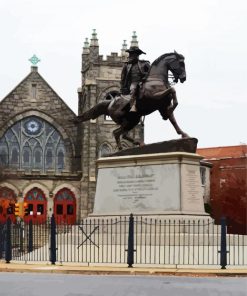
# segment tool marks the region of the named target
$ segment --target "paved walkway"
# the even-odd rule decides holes
[[[120,266],[116,265],[112,266],[101,265],[93,266],[88,266],[77,264],[65,264],[61,265],[41,264],[37,263],[33,264],[13,263],[6,264],[6,263],[0,261],[0,272],[20,272],[41,273],[76,274],[100,274],[104,275],[108,274],[127,275],[158,275],[195,276],[247,276],[247,268],[228,268],[224,270],[217,268],[201,268],[196,267],[192,268],[175,268],[149,267],[137,267],[129,268],[122,265]]]

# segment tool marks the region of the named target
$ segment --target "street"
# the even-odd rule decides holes
[[[247,282],[245,277],[223,277],[211,278],[163,276],[127,276],[77,275],[16,273],[6,273],[4,272],[0,274],[0,296],[59,296],[126,296],[163,296],[167,295],[180,296],[189,296],[193,295],[198,296],[216,296],[220,295],[229,296],[247,296]]]

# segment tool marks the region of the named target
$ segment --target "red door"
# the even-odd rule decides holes
[[[76,200],[73,192],[66,188],[62,188],[64,189],[59,190],[55,196],[54,201],[54,215],[57,223],[59,224],[63,223],[68,224],[74,224],[76,220]]]
[[[14,206],[16,202],[16,196],[13,190],[10,189],[6,187],[1,187],[0,190],[0,223],[5,223],[8,218],[10,218],[12,222],[15,222],[16,220],[14,212]]]
[[[47,201],[44,192],[40,189],[36,187],[35,187],[28,192],[24,198],[24,203],[25,201],[28,205],[28,215],[24,217],[24,221],[28,223],[31,219],[34,224],[40,224],[45,222],[47,217]]]

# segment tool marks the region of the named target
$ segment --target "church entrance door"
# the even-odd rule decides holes
[[[63,224],[61,223],[70,224],[74,224],[76,221],[76,200],[73,192],[67,188],[62,188],[64,189],[59,190],[55,196],[54,201],[54,213],[57,225],[58,224]]]
[[[45,222],[47,217],[47,201],[44,192],[40,189],[36,187],[35,187],[28,192],[24,198],[24,203],[25,201],[28,205],[28,215],[24,217],[24,221],[28,223],[31,219],[34,224],[40,224]]]

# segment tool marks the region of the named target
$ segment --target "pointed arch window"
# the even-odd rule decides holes
[[[17,147],[13,147],[11,153],[11,165],[18,165],[19,152]]]
[[[41,147],[39,147],[35,149],[34,152],[34,167],[38,169],[42,168],[42,151]]]
[[[53,154],[51,149],[47,149],[46,152],[46,161],[45,159],[46,163],[46,167],[47,169],[51,169],[53,164]]]
[[[35,116],[30,116],[19,121],[7,130],[2,138],[0,138],[0,164],[4,164],[5,166],[9,166],[26,170],[38,169],[44,173],[48,168],[57,171],[65,170],[65,160],[67,154],[64,141],[61,135],[54,127],[44,120]]]
[[[98,157],[103,157],[110,154],[112,151],[112,149],[111,145],[107,143],[104,143],[100,145],[98,155],[100,156]]]
[[[29,147],[24,147],[23,152],[23,165],[28,166],[30,165],[31,151]]]
[[[57,166],[58,170],[62,170],[64,167],[64,154],[62,150],[61,149],[58,153],[57,160]]]
[[[0,165],[6,166],[8,163],[8,149],[6,147],[2,147],[0,150]]]

